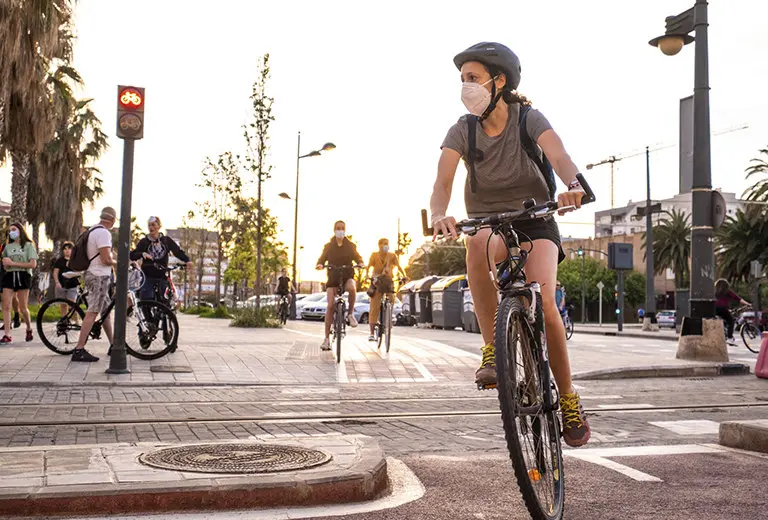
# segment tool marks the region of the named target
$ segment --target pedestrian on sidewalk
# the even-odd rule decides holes
[[[71,252],[74,244],[68,241],[63,243],[62,248],[62,255],[53,263],[53,274],[55,285],[55,298],[64,298],[74,302],[77,298],[78,292],[79,282],[78,278],[67,278],[62,275],[73,271],[67,264],[71,256]],[[60,305],[62,316],[66,314],[69,307],[65,304]]]
[[[16,329],[20,327],[21,322],[21,318],[19,308],[18,296],[14,292],[12,302],[13,315],[12,328]],[[5,271],[3,267],[1,260],[0,262],[0,282],[5,274]],[[6,244],[4,243],[0,243],[0,259]],[[3,291],[0,289],[0,293]]]
[[[23,316],[27,329],[25,338],[28,343],[33,339],[30,315],[28,307],[28,301],[32,280],[32,270],[36,268],[38,255],[34,245],[28,236],[23,226],[19,223],[14,223],[9,227],[8,241],[2,251],[2,263],[4,271],[2,279],[2,303],[4,326],[4,334],[0,342],[4,344],[11,343],[11,310],[14,297],[18,298],[18,311]]]
[[[94,362],[100,359],[85,350],[85,345],[94,323],[99,314],[107,308],[110,302],[109,290],[112,283],[112,268],[116,263],[112,255],[112,238],[109,230],[113,228],[117,218],[115,209],[110,207],[104,207],[101,213],[99,223],[89,228],[86,243],[86,248],[89,264],[85,274],[85,285],[88,292],[88,306],[80,332],[78,342],[72,355],[72,361],[79,362]],[[111,347],[113,343],[113,332],[111,318],[106,316],[102,325]],[[79,237],[78,246],[82,242]]]

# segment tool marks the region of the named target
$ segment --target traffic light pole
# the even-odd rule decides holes
[[[131,139],[124,139],[124,149],[120,224],[118,238],[118,257],[116,282],[114,334],[109,367],[106,372],[112,374],[125,374],[130,372],[127,368],[125,341],[127,308],[129,250],[131,219],[132,185],[134,158],[134,149],[135,141]]]

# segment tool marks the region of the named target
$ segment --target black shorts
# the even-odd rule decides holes
[[[520,243],[529,242],[534,240],[543,239],[549,240],[557,245],[558,249],[558,264],[565,260],[565,255],[561,245],[561,238],[558,226],[554,218],[550,217],[544,219],[533,219],[525,221],[516,222],[513,226],[518,235]]]
[[[16,292],[22,290],[28,290],[31,288],[32,278],[28,272],[22,271],[6,272],[2,275],[2,289],[10,289]]]
[[[337,270],[329,270],[328,275],[326,287],[329,288],[336,288],[345,286],[348,280],[353,279],[354,275],[354,271],[345,269],[343,273],[341,273]]]

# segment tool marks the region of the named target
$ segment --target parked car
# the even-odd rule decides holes
[[[324,292],[320,292],[307,295],[300,295],[304,297],[296,302],[296,307],[297,319],[305,319],[303,315],[304,309],[308,306],[313,306],[318,303],[321,302],[325,303],[326,293]],[[308,318],[311,319],[318,319],[316,318]],[[323,309],[323,315],[324,313],[324,307]]]
[[[658,312],[656,316],[658,324],[660,328],[667,327],[675,329],[676,325],[676,310],[663,310]]]

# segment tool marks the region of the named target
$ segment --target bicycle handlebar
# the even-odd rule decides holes
[[[572,206],[559,208],[556,200],[537,205],[534,199],[529,199],[524,202],[524,209],[516,211],[501,213],[487,217],[474,219],[466,219],[456,223],[457,232],[470,233],[484,227],[495,226],[500,224],[523,220],[543,218],[565,209],[576,209]],[[596,199],[594,193],[583,176],[580,172],[577,177],[584,191],[582,198],[582,204],[593,203]],[[423,236],[434,236],[434,228],[429,226],[427,210],[421,209]]]

